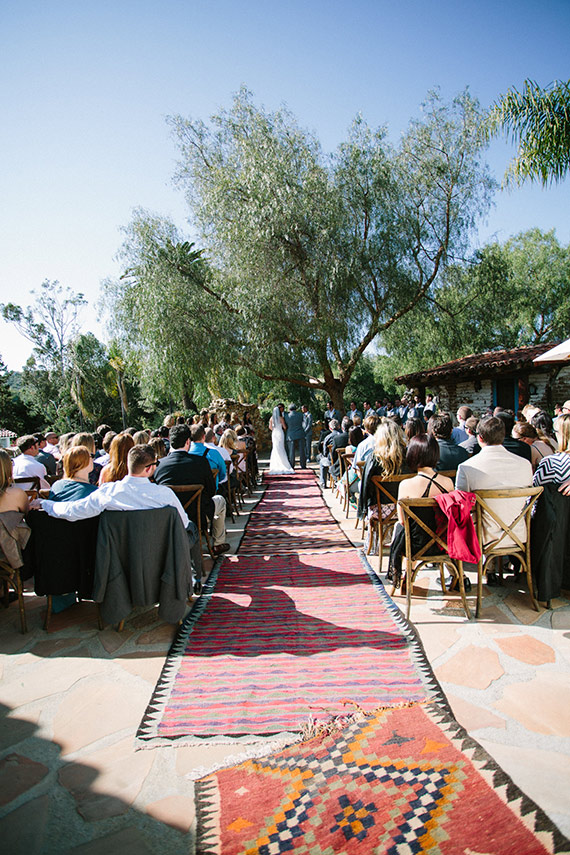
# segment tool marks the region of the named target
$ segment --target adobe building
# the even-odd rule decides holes
[[[566,357],[555,362],[533,363],[535,358],[545,353],[554,346],[551,342],[536,345],[469,355],[433,368],[395,377],[395,382],[404,385],[425,399],[426,391],[438,396],[440,409],[455,413],[457,407],[463,404],[469,405],[475,413],[480,413],[486,408],[500,406],[517,412],[530,402],[552,413],[554,404],[570,399],[570,363]]]

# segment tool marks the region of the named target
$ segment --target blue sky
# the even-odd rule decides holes
[[[448,98],[467,86],[485,107],[509,87],[532,77],[543,87],[555,79],[569,79],[570,0],[491,0],[375,0],[290,0],[286,3],[269,0],[164,0],[160,4],[143,0],[50,0],[0,0],[2,132],[0,136],[0,302],[30,303],[29,291],[47,278],[84,292],[91,305],[84,313],[85,327],[104,337],[94,315],[101,279],[119,273],[114,257],[121,242],[120,227],[129,222],[133,208],[141,206],[170,217],[183,229],[187,228],[184,200],[171,184],[177,153],[164,118],[172,114],[205,118],[230,103],[232,95],[244,83],[269,110],[286,103],[302,125],[317,133],[327,151],[336,148],[358,111],[373,126],[386,125],[395,142],[431,87],[438,86]],[[570,182],[545,190],[535,186],[495,195],[495,207],[479,232],[480,243],[495,236],[502,241],[528,227],[555,228],[562,243],[570,242]],[[31,350],[23,338],[0,320],[0,354],[11,369],[19,369]],[[499,180],[513,149],[504,141],[496,141],[487,154],[493,172]]]

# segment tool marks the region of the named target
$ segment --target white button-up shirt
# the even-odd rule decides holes
[[[23,453],[13,460],[13,478],[34,477],[40,477],[40,489],[49,489],[49,483],[45,480],[46,472],[45,466],[32,455]],[[26,488],[26,484],[20,484],[16,486]]]
[[[120,481],[105,484],[85,498],[76,501],[62,502],[55,502],[48,500],[41,500],[42,508],[51,516],[75,521],[96,516],[108,509],[123,511],[159,508],[169,506],[176,508],[186,529],[189,523],[189,519],[175,493],[168,487],[150,482],[148,478],[127,475]]]

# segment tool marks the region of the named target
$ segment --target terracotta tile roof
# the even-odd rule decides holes
[[[531,367],[533,359],[553,347],[551,342],[505,350],[498,350],[477,354],[468,355],[433,368],[395,377],[395,382],[409,385],[442,380],[447,377],[480,374],[485,371],[495,372],[503,368],[514,370]],[[535,366],[538,370],[540,366]]]

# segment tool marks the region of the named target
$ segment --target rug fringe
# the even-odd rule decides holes
[[[203,766],[195,768],[185,775],[186,780],[196,781],[199,780],[224,769],[239,765],[249,760],[255,760],[273,754],[299,742],[303,741],[300,734],[291,734],[288,738],[274,740],[270,743],[260,744],[252,747],[239,754],[230,755],[217,763],[210,766]]]

